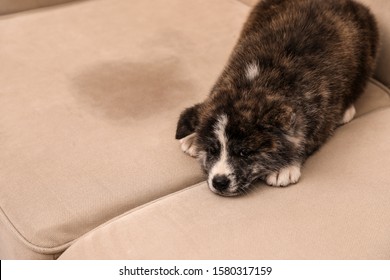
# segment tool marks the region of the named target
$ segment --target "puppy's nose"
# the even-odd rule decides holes
[[[212,180],[213,187],[218,190],[221,191],[227,189],[230,183],[230,179],[227,176],[223,175],[216,175]]]

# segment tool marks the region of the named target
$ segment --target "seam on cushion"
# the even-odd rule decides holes
[[[39,253],[45,255],[52,255],[59,252],[63,250],[69,246],[68,243],[70,242],[60,245],[61,246],[52,247],[46,248],[48,247],[41,247],[38,245],[32,243],[25,238],[14,225],[8,217],[3,209],[0,206],[0,218],[3,222],[6,227],[14,234],[15,238],[24,244],[28,248],[37,253]]]
[[[102,224],[96,227],[83,235],[72,241],[72,244],[83,238],[104,227],[107,225],[112,223],[122,218],[123,217],[141,210],[146,207],[148,207],[154,204],[156,204],[175,195],[179,194],[197,187],[206,183],[206,181],[202,181],[191,186],[190,186],[183,189],[167,195],[161,197],[144,204],[141,205],[113,218]]]
[[[374,85],[378,87],[378,88],[382,90],[388,95],[388,96],[390,100],[390,89],[388,88],[380,82],[372,78],[370,78],[369,82],[370,82]],[[371,111],[365,113],[358,116],[356,119],[360,119],[360,118],[373,113],[384,110],[385,109],[390,107],[390,106],[388,103],[387,105],[379,107],[376,108]],[[347,125],[346,123],[345,125]]]
[[[371,115],[372,113],[376,113],[388,110],[390,110],[390,105],[382,107],[381,107],[367,113],[361,115],[357,118],[355,119],[358,120],[362,118],[364,118]],[[349,123],[345,124],[341,126],[342,127],[349,124]],[[354,119],[351,121],[352,122]]]
[[[236,2],[238,2],[248,7],[252,7],[255,5],[251,5],[247,3],[240,0],[236,0]]]
[[[25,15],[37,13],[45,12],[45,10],[56,9],[60,9],[63,7],[69,6],[75,4],[79,2],[87,2],[90,0],[71,0],[68,2],[66,2],[54,4],[49,4],[47,5],[30,8],[19,10],[14,11],[2,14],[0,14],[0,19],[4,19],[13,18]]]
[[[134,208],[119,215],[101,224],[84,234],[80,236],[73,240],[67,242],[58,246],[52,247],[42,247],[38,245],[32,243],[25,238],[17,229],[8,217],[2,208],[0,206],[0,218],[4,223],[12,232],[16,238],[34,252],[46,255],[53,255],[54,259],[56,257],[54,255],[60,255],[70,246],[79,239],[84,236],[89,234],[102,227],[118,219],[131,213],[142,209],[143,208],[175,195],[188,190],[196,187],[206,182],[207,181],[202,181],[191,186],[175,192],[166,195],[146,203]]]
[[[382,83],[379,81],[373,78],[370,78],[370,80],[368,80],[380,88],[388,94],[390,98],[390,89]]]

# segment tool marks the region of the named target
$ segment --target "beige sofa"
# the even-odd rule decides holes
[[[382,48],[376,73],[357,105],[358,116],[350,123],[338,129],[336,135],[305,164],[300,183],[286,188],[274,188],[259,184],[249,195],[235,198],[218,197],[209,191],[196,160],[183,154],[174,138],[176,122],[180,111],[205,97],[219,74],[238,36],[241,27],[255,1],[223,0],[92,0],[88,1],[44,0],[0,0],[0,226],[0,259],[348,259],[390,259],[390,89],[390,2],[386,0],[364,0],[377,16],[382,35]]]

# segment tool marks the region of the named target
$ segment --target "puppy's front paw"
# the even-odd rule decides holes
[[[300,165],[291,165],[289,166],[281,169],[277,172],[272,173],[267,176],[266,178],[266,182],[268,185],[275,186],[283,187],[297,182],[301,176]]]
[[[181,144],[181,147],[182,151],[193,157],[197,157],[196,145],[195,144],[196,133],[193,133],[179,140]]]

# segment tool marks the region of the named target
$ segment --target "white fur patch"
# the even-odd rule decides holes
[[[356,113],[356,110],[354,105],[351,105],[345,112],[342,119],[340,123],[343,124],[345,124],[351,121],[354,117]]]
[[[290,142],[296,146],[294,147],[299,147],[303,139],[302,136],[293,136],[285,135],[286,139]]]
[[[267,184],[272,186],[276,186],[283,187],[293,183],[299,182],[298,181],[301,175],[300,166],[301,165],[296,164],[283,168],[277,172],[271,173],[271,174],[267,176],[266,181]]]
[[[252,63],[247,65],[245,73],[246,73],[246,75],[247,79],[251,81],[256,78],[259,74],[259,67],[257,63],[252,62]]]
[[[205,166],[207,158],[207,153],[204,151],[199,151],[197,157],[200,163],[204,166]]]
[[[179,140],[179,141],[181,144],[181,148],[183,151],[184,152],[193,157],[195,157],[197,156],[196,145],[194,144],[196,136],[196,133],[193,133],[189,135]]]
[[[212,187],[212,179],[217,175],[223,175],[228,176],[234,172],[228,162],[227,141],[228,139],[225,130],[226,126],[228,122],[228,119],[226,115],[221,115],[218,120],[214,128],[214,132],[221,146],[220,156],[219,159],[210,170],[209,175],[208,182],[210,187]]]

